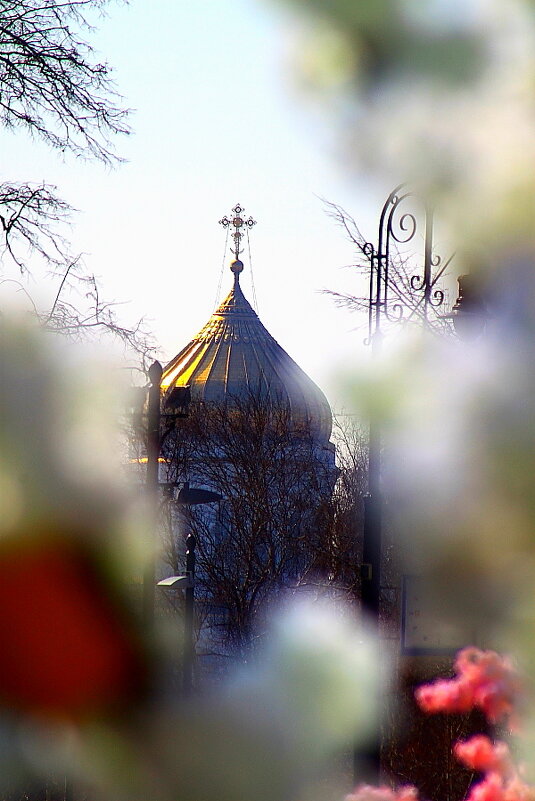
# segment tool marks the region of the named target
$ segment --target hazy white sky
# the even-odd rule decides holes
[[[276,6],[262,0],[132,0],[129,5],[110,6],[108,17],[100,23],[95,45],[114,67],[118,86],[135,113],[132,117],[134,135],[117,143],[128,162],[112,172],[68,158],[64,164],[42,144],[2,132],[5,178],[15,180],[46,180],[57,184],[62,195],[81,211],[72,234],[76,250],[85,252],[88,267],[101,277],[106,296],[128,301],[122,313],[127,320],[146,314],[160,344],[162,361],[170,358],[190,340],[212,313],[222,266],[225,232],[217,222],[238,202],[258,221],[251,234],[252,264],[260,317],[275,338],[324,390],[335,406],[338,402],[333,372],[362,355],[363,330],[353,330],[359,321],[318,292],[324,288],[359,292],[355,271],[341,269],[354,260],[353,248],[325,213],[319,196],[335,201],[352,213],[369,239],[375,237],[375,218],[387,187],[371,187],[335,158],[337,138],[328,118],[298,93],[287,63],[287,47],[293,28]],[[226,295],[232,283],[227,252],[221,292]],[[242,285],[251,302],[250,266],[246,257]]]

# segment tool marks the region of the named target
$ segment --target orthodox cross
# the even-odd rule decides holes
[[[242,250],[240,246],[243,235],[246,230],[253,227],[256,223],[250,215],[246,220],[244,216],[245,209],[238,204],[232,210],[232,215],[230,219],[226,216],[222,218],[219,222],[225,228],[233,227],[232,237],[234,241],[234,246],[233,250],[235,258],[239,260],[239,255]]]

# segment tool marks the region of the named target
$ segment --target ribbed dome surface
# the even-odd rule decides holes
[[[198,335],[165,367],[162,378],[162,389],[167,390],[175,386],[190,385],[193,398],[211,402],[220,402],[251,393],[264,396],[271,404],[287,404],[296,423],[309,425],[312,433],[319,441],[328,442],[332,428],[332,416],[328,402],[323,393],[268,332],[243,294],[236,273],[234,287]]]

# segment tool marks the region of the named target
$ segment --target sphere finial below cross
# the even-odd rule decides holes
[[[244,266],[243,262],[239,259],[235,259],[231,262],[230,267],[231,271],[237,276],[243,271],[244,267]]]

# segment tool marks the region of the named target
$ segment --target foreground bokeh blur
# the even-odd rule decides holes
[[[485,319],[475,337],[412,332],[397,349],[386,347],[369,380],[364,371],[353,377],[352,398],[363,420],[375,413],[383,436],[385,515],[397,574],[417,574],[425,586],[430,616],[471,633],[476,643],[513,652],[532,680],[535,673],[534,527],[535,523],[535,284],[533,262],[535,75],[534,4],[520,0],[454,3],[390,0],[380,3],[317,0],[302,7],[319,15],[313,46],[302,59],[305,76],[343,123],[344,166],[415,181],[435,203],[458,253],[459,272],[470,271],[484,299]],[[265,651],[214,696],[184,702],[158,682],[166,646],[140,627],[136,594],[152,538],[151,519],[139,512],[135,495],[122,483],[117,432],[117,401],[111,370],[90,368],[69,346],[61,346],[30,324],[2,320],[0,411],[3,423],[0,439],[0,638],[5,654],[0,672],[2,765],[6,791],[24,787],[27,780],[67,774],[85,796],[115,799],[255,799],[323,798],[339,790],[322,784],[330,758],[364,736],[373,720],[378,658],[365,632],[353,627],[354,610],[327,609],[317,600],[281,612]],[[526,770],[533,772],[534,727],[527,701]]]
[[[363,418],[379,417],[384,440],[383,455],[386,524],[400,573],[420,575],[425,585],[429,619],[440,621],[482,644],[493,645],[517,655],[532,681],[535,674],[535,607],[533,602],[535,423],[534,383],[535,299],[533,221],[535,206],[535,156],[534,145],[535,5],[529,0],[467,0],[463,2],[388,0],[379,3],[317,0],[310,3],[288,0],[283,4],[295,13],[293,74],[306,99],[318,101],[337,140],[343,170],[353,172],[356,181],[370,175],[392,187],[405,180],[434,205],[446,250],[456,251],[453,268],[457,274],[466,274],[484,302],[479,306],[484,318],[447,338],[406,332],[396,347],[385,346],[381,360],[370,369],[353,371],[351,397]],[[527,769],[533,772],[532,735],[524,734]]]
[[[165,666],[178,658],[169,652],[158,620],[152,632],[142,625],[139,578],[155,534],[139,500],[142,487],[129,488],[122,477],[124,456],[117,435],[121,394],[112,365],[87,361],[83,349],[55,339],[30,322],[4,317],[2,326],[0,407],[4,425],[0,444],[2,527],[0,546],[0,732],[3,739],[1,792],[18,798],[32,787],[61,787],[61,776],[74,783],[76,796],[123,799],[221,799],[314,797],[314,781],[328,777],[330,761],[367,735],[378,690],[374,643],[355,621],[355,612],[314,596],[273,612],[273,629],[262,652],[211,696],[185,699],[167,682]]]
[[[442,218],[448,222],[457,244],[472,248],[478,255],[493,247],[530,240],[534,186],[533,175],[533,73],[535,65],[535,12],[531,0],[467,0],[463,2],[396,0],[354,3],[349,0],[316,0],[308,4],[297,0],[283,0],[295,14],[293,54],[288,61],[303,97],[317,101],[329,118],[331,129],[340,141],[338,149],[344,171],[353,169],[357,183],[363,175],[387,178],[387,186],[407,180],[422,186],[439,201]]]

